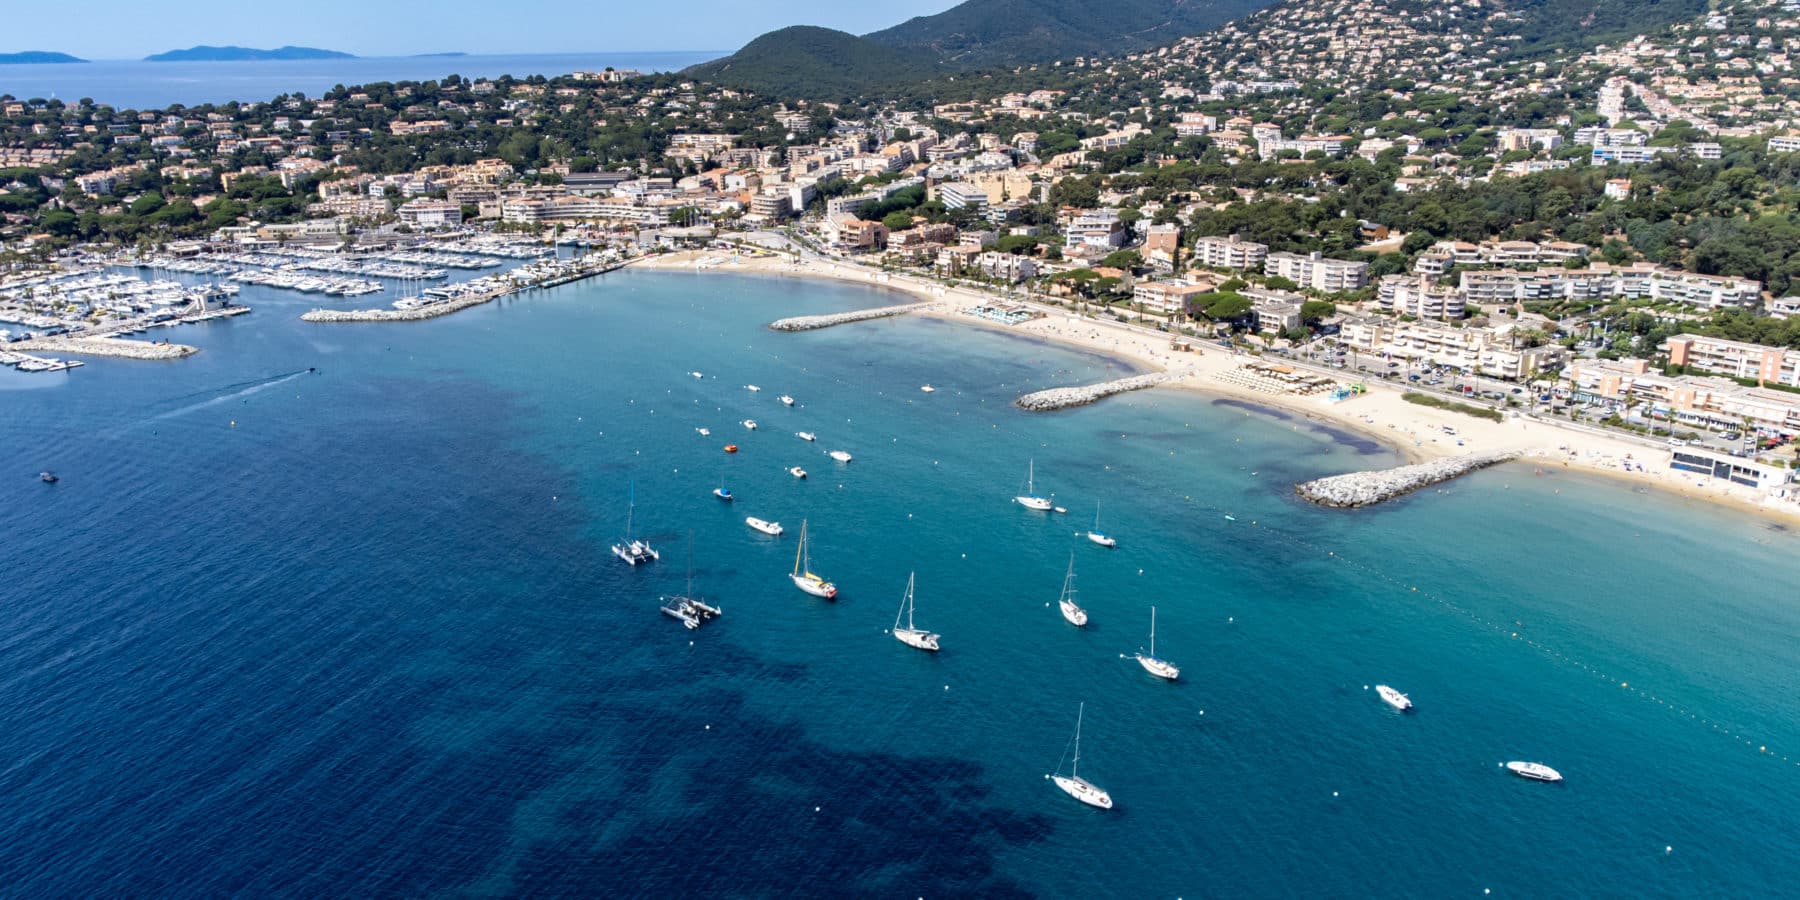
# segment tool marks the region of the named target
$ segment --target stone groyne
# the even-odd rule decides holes
[[[1115,394],[1147,388],[1174,380],[1181,376],[1170,372],[1157,372],[1089,385],[1048,389],[1021,396],[1014,401],[1016,406],[1028,411],[1048,411],[1085,405]]]
[[[33,339],[9,345],[9,349],[21,351],[50,352],[144,360],[163,360],[184,358],[198,352],[197,348],[183,344],[146,342],[106,337],[74,337],[59,336]]]
[[[1353,473],[1323,478],[1296,485],[1296,493],[1303,498],[1320,505],[1337,508],[1355,508],[1373,505],[1484,468],[1513,460],[1518,456],[1516,451],[1451,457],[1385,470]]]
[[[826,315],[793,317],[781,319],[771,323],[768,327],[774,331],[795,332],[820,329],[853,322],[901,315],[926,308],[933,304],[927,302],[914,303]]]
[[[445,315],[488,302],[509,292],[495,291],[490,293],[477,294],[412,309],[402,309],[379,308],[352,310],[315,309],[302,315],[301,320],[309,322],[375,322],[418,321]]]

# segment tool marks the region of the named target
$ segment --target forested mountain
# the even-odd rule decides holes
[[[1199,33],[1268,5],[1267,0],[970,0],[942,13],[920,17],[866,36],[870,40],[893,47],[927,53],[949,65],[964,67],[1037,63],[1077,57],[1126,53],[1165,44],[1184,36]]]

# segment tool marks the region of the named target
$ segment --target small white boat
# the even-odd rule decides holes
[[[694,379],[699,379],[703,378],[702,372],[697,371],[692,371],[689,373]]]
[[[741,424],[748,430],[753,431],[757,429],[757,423],[752,419],[745,419]]]
[[[1152,622],[1150,636],[1150,649],[1148,654],[1141,652],[1134,656],[1146,671],[1157,677],[1173,681],[1178,679],[1180,670],[1172,664],[1155,656],[1155,607],[1152,606]]]
[[[1517,775],[1528,779],[1546,782],[1559,782],[1563,781],[1563,776],[1554,769],[1544,764],[1534,762],[1512,761],[1505,764],[1505,768]]]
[[[698,434],[702,436],[710,436],[711,433],[709,428],[703,427],[699,427],[695,429]]]
[[[1375,686],[1376,691],[1382,700],[1394,708],[1401,711],[1407,711],[1413,709],[1413,704],[1407,695],[1387,685],[1379,684]]]
[[[1112,799],[1107,791],[1080,777],[1078,773],[1080,732],[1084,715],[1085,703],[1078,708],[1078,721],[1074,739],[1074,758],[1069,776],[1060,775],[1060,764],[1057,773],[1048,776],[1057,787],[1084,804],[1108,810],[1113,807]]]
[[[1098,528],[1099,505],[1097,502],[1094,526],[1086,535],[1089,541],[1102,547],[1113,548],[1117,546],[1117,540],[1101,532]]]
[[[846,451],[842,450],[832,450],[827,454],[833,459],[839,462],[847,463],[853,460],[852,455]]]
[[[783,532],[782,526],[777,522],[768,521],[755,517],[746,517],[746,524],[753,529],[765,534],[773,536],[780,536]]]
[[[1078,627],[1084,627],[1088,621],[1088,615],[1075,601],[1076,592],[1073,581],[1075,574],[1073,570],[1074,555],[1072,551],[1061,595],[1059,599],[1059,606],[1062,615],[1069,623]]]
[[[799,466],[794,466],[787,470],[789,474],[798,479],[804,479],[808,476],[806,470]]]
[[[925,385],[921,386],[920,391],[927,393],[932,393],[936,390],[930,383]]]
[[[892,632],[895,638],[903,643],[921,650],[932,651],[939,651],[939,635],[915,628],[913,620],[914,596],[914,574],[909,572],[909,582]],[[900,627],[900,620],[902,616],[906,619],[906,628]]]
[[[811,432],[802,431],[794,433],[801,439],[810,442],[816,441],[816,435]]]
[[[787,395],[782,395],[778,398],[784,405],[793,406],[795,402],[791,396]]]
[[[810,571],[810,556],[807,538],[807,522],[803,520],[796,556],[795,566],[790,578],[797,587],[808,594],[825,599],[834,600],[838,591],[835,585]]]
[[[746,384],[745,387],[748,390],[752,392],[759,392],[762,390],[759,386],[752,384]]]
[[[713,491],[714,495],[721,500],[725,502],[732,502],[733,498],[732,492],[723,485]]]
[[[1034,486],[1034,461],[1028,463],[1028,481],[1025,494],[1014,497],[1015,502],[1029,509],[1040,511],[1050,511],[1054,505],[1050,498],[1036,496]]]

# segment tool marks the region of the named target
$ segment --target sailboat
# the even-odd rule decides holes
[[[717,607],[704,603],[694,593],[692,588],[693,574],[693,532],[690,530],[687,588],[685,594],[674,597],[664,597],[661,612],[680,621],[689,630],[697,629],[701,624],[720,615],[722,611]]]
[[[1099,510],[1099,503],[1097,502],[1093,529],[1087,533],[1087,537],[1091,542],[1101,546],[1111,548],[1116,547],[1117,541],[1099,530],[1098,526]]]
[[[1075,574],[1073,570],[1074,555],[1071,551],[1069,565],[1059,601],[1060,612],[1069,623],[1078,627],[1085,626],[1089,620],[1087,614],[1075,601],[1076,590],[1073,581]]]
[[[908,585],[892,632],[895,638],[903,643],[922,650],[933,651],[939,650],[939,635],[915,628],[913,620],[914,602],[914,573],[909,573]],[[906,620],[906,628],[900,628],[900,620],[903,616]]]
[[[1028,482],[1025,494],[1014,498],[1015,502],[1033,510],[1048,511],[1054,507],[1051,498],[1040,497],[1035,494],[1034,481],[1034,461],[1029,461],[1028,466]]]
[[[834,600],[837,593],[836,586],[810,571],[810,559],[807,540],[807,522],[803,520],[796,556],[794,569],[790,577],[796,586],[808,594],[830,600]]]
[[[1179,675],[1179,669],[1170,663],[1157,658],[1155,654],[1155,619],[1156,611],[1153,605],[1150,638],[1150,648],[1148,654],[1141,652],[1134,656],[1144,669],[1152,675],[1172,681],[1177,679]]]
[[[1079,776],[1079,748],[1081,728],[1085,709],[1084,702],[1078,708],[1078,720],[1074,738],[1074,756],[1070,776],[1061,775],[1059,765],[1057,773],[1047,776],[1063,791],[1081,802],[1098,808],[1109,809],[1114,805],[1108,792]]]
[[[635,483],[631,489],[631,498],[628,508],[628,518],[623,543],[612,545],[611,549],[614,554],[627,563],[634,566],[654,560],[660,560],[660,554],[645,540],[630,538],[635,507]]]
[[[732,491],[725,486],[723,475],[720,486],[713,491],[713,494],[722,501],[727,502],[731,502],[734,498]]]

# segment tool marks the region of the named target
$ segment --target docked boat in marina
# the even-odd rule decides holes
[[[773,536],[779,536],[783,533],[783,529],[779,522],[768,521],[755,517],[746,517],[746,524],[753,529],[765,534]]]
[[[918,649],[935,652],[939,650],[939,635],[915,627],[913,619],[914,605],[914,573],[909,573],[908,585],[892,632],[895,638],[903,643]],[[906,627],[900,627],[900,620],[903,616],[906,621]]]
[[[801,439],[810,442],[816,441],[816,436],[813,432],[799,431],[794,434]]]
[[[1069,623],[1078,627],[1084,627],[1088,621],[1088,615],[1075,601],[1076,591],[1073,580],[1075,576],[1073,568],[1074,555],[1071,551],[1069,564],[1061,594],[1059,598],[1059,607],[1062,615]]]
[[[846,451],[840,449],[829,451],[828,455],[833,459],[839,462],[846,463],[850,462],[853,458],[851,454]]]
[[[633,566],[660,559],[660,553],[645,540],[632,538],[631,533],[635,507],[635,485],[632,489],[632,498],[628,507],[628,516],[624,539],[621,543],[612,545],[612,552],[622,560]]]
[[[1146,671],[1157,677],[1173,681],[1178,679],[1180,670],[1172,664],[1157,657],[1155,650],[1155,630],[1156,608],[1152,605],[1152,618],[1150,634],[1150,647],[1148,653],[1140,652],[1135,654],[1135,658]]]
[[[1084,702],[1078,708],[1078,720],[1074,738],[1074,755],[1070,775],[1065,776],[1060,773],[1060,763],[1056,773],[1046,776],[1059,788],[1082,803],[1102,809],[1111,809],[1114,805],[1112,799],[1107,791],[1079,776],[1080,737],[1085,708]]]
[[[778,398],[784,405],[791,406],[795,404],[794,398],[788,395],[782,395]]]
[[[797,479],[804,479],[808,476],[806,470],[799,466],[794,466],[787,469],[788,473]]]
[[[1410,711],[1413,707],[1413,703],[1407,695],[1385,684],[1379,684],[1375,686],[1376,692],[1385,703],[1400,711]]]
[[[1099,506],[1097,501],[1094,526],[1086,535],[1089,541],[1100,546],[1111,548],[1116,547],[1118,541],[1098,530]]]
[[[1515,774],[1527,779],[1546,782],[1561,782],[1564,778],[1558,771],[1544,764],[1534,762],[1513,761],[1505,763],[1505,768]]]
[[[1025,493],[1014,498],[1015,502],[1029,509],[1040,511],[1050,511],[1054,505],[1051,498],[1042,497],[1035,494],[1034,471],[1034,461],[1029,461],[1028,466],[1028,480]]]
[[[835,585],[810,571],[810,556],[807,538],[807,521],[803,520],[794,568],[790,578],[797,587],[810,595],[834,601],[838,591]]]

